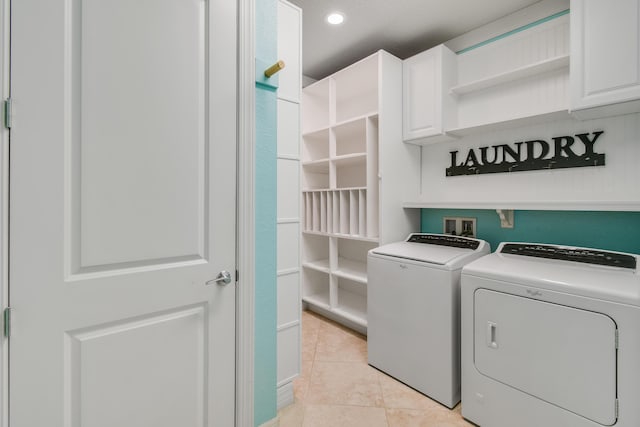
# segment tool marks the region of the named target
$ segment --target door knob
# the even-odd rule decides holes
[[[228,271],[224,270],[222,270],[217,276],[215,279],[210,280],[206,282],[206,285],[216,284],[225,285],[229,284],[231,281],[231,275]]]

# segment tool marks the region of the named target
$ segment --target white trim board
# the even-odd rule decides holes
[[[277,406],[278,410],[279,410],[289,405],[294,403],[294,390],[293,383],[294,382],[290,381],[278,387],[277,392]]]
[[[255,286],[255,212],[254,208],[255,194],[255,83],[255,0],[242,0],[238,3],[238,70],[239,74],[238,93],[238,181],[237,201],[238,223],[237,237],[238,241],[237,267],[240,279],[237,283],[237,315],[236,334],[237,338],[236,369],[236,427],[254,427],[254,356]]]
[[[0,312],[8,305],[8,199],[9,191],[8,187],[9,179],[9,130],[4,127],[4,109],[0,108],[2,112],[2,119],[0,125]],[[0,100],[3,101],[9,97],[10,91],[10,0],[0,0]],[[8,394],[8,348],[6,340],[3,336],[0,340],[0,426],[9,427]]]

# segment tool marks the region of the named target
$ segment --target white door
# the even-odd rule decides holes
[[[12,46],[11,89],[14,105],[10,160],[10,303],[13,308],[13,326],[10,344],[10,422],[12,427],[171,427],[232,426],[234,422],[235,337],[235,284],[207,284],[223,270],[235,273],[236,39],[236,2],[217,0],[21,0],[12,2]]]

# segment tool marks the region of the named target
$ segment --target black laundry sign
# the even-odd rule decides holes
[[[605,154],[594,152],[594,144],[605,131],[599,131],[591,133],[583,133],[572,136],[563,136],[553,137],[551,142],[542,139],[518,142],[511,144],[502,144],[469,149],[464,160],[458,157],[458,151],[450,151],[451,165],[446,170],[446,176],[468,175],[538,170],[598,166],[605,166]]]

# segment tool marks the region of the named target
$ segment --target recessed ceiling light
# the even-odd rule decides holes
[[[326,18],[326,19],[329,24],[336,25],[343,23],[344,19],[344,15],[338,12],[333,12],[329,14],[328,14]]]

